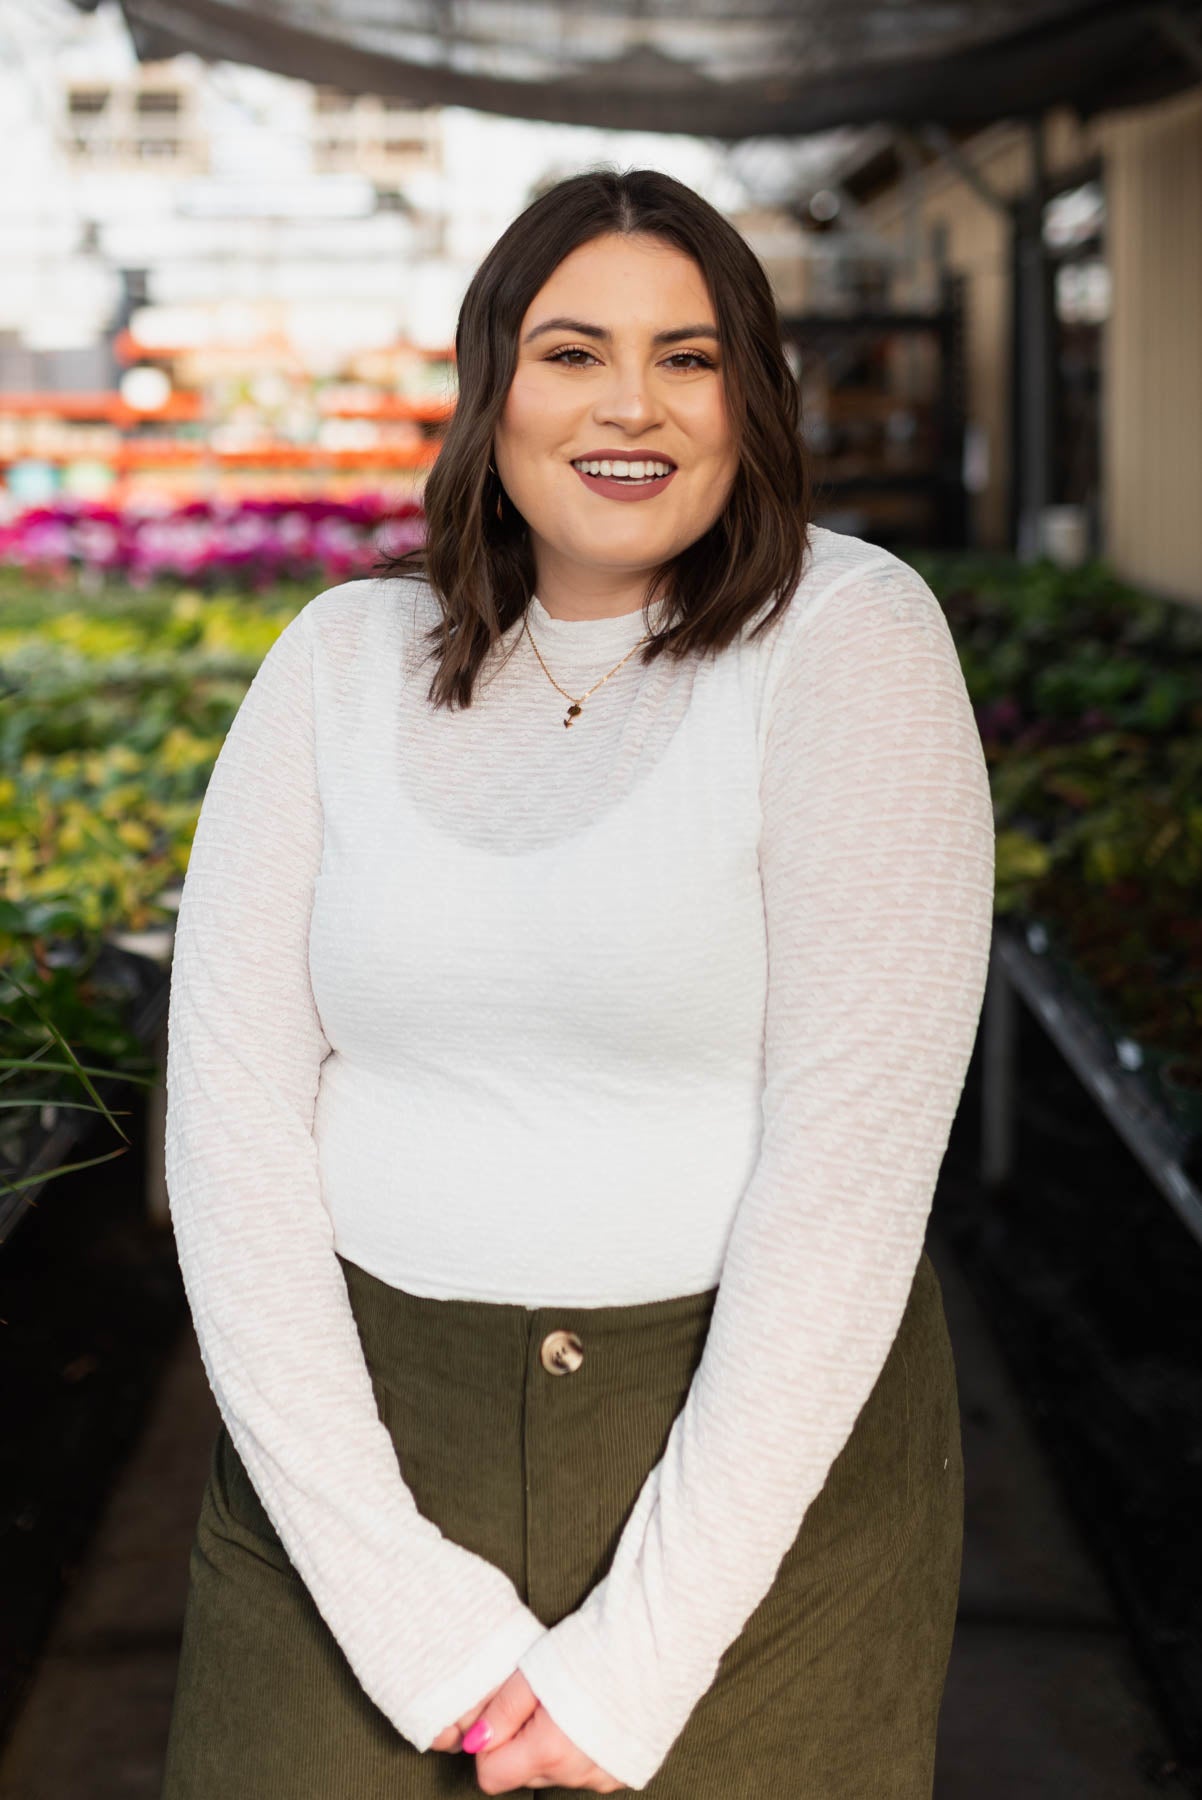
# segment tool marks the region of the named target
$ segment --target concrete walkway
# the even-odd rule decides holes
[[[966,1541],[960,1616],[941,1721],[935,1800],[1130,1800],[1142,1794],[1186,1794],[1172,1773],[1172,1757],[1114,1612],[1062,1509],[975,1301],[937,1238],[930,1248],[941,1278],[959,1375],[966,1469]],[[0,1763],[0,1800],[157,1800],[175,1673],[191,1539],[217,1416],[190,1330],[171,1358],[145,1434],[117,1484],[87,1560],[74,1583]]]
[[[934,1800],[1129,1800],[1146,1793],[1185,1795],[1189,1790],[1175,1778],[1173,1757],[1106,1590],[1075,1535],[977,1304],[946,1250],[935,1239],[929,1246],[941,1280],[957,1365],[966,1476],[965,1545],[958,1621],[941,1719]]]

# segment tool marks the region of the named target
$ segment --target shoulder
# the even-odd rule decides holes
[[[315,671],[328,675],[339,685],[354,676],[355,687],[373,686],[387,677],[405,678],[417,668],[428,651],[427,633],[441,618],[441,604],[427,580],[416,576],[362,577],[339,583],[320,592],[304,605],[289,626],[308,647]]]
[[[924,578],[898,555],[863,539],[820,527],[810,527],[809,548],[801,577],[782,620],[784,637],[806,637],[826,613],[833,619],[859,619],[861,630],[867,624],[912,620],[920,625],[936,616],[942,620],[942,607]]]
[[[769,626],[758,681],[761,742],[779,727],[792,726],[808,733],[813,721],[845,716],[864,731],[895,729],[900,719],[922,713],[945,715],[958,733],[971,713],[958,653],[943,607],[923,577],[900,557],[867,541],[819,528],[811,528],[812,554],[776,632]]]
[[[437,600],[425,578],[415,577],[362,577],[339,583],[321,591],[302,607],[297,617],[314,643],[322,645],[350,638],[385,620],[394,625],[422,626],[436,621],[439,612]]]
[[[752,644],[760,643],[768,662],[777,663],[790,657],[790,647],[811,641],[820,635],[870,632],[889,623],[912,623],[920,629],[946,627],[942,607],[923,577],[897,554],[864,539],[811,524],[802,572],[790,599],[773,625],[768,626]]]

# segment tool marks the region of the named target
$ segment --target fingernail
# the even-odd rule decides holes
[[[470,1753],[474,1753],[488,1743],[492,1736],[492,1727],[485,1719],[481,1718],[476,1721],[464,1735],[462,1741],[463,1749]]]

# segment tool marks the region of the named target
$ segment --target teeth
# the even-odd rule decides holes
[[[663,477],[671,472],[671,465],[655,460],[631,460],[606,459],[600,460],[579,460],[572,465],[584,473],[630,480],[645,480]]]

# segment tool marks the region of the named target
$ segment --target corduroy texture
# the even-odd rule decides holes
[[[956,1381],[938,1279],[924,1251],[897,1335],[879,1379],[764,1599],[748,1620],[644,1793],[666,1800],[930,1800],[936,1728],[952,1637],[960,1577],[963,1481]],[[420,1511],[448,1536],[501,1568],[545,1625],[573,1611],[605,1572],[624,1523],[685,1399],[705,1343],[716,1290],[630,1306],[540,1308],[410,1295],[340,1258],[379,1410]],[[222,1425],[218,1435],[196,1535],[162,1800],[425,1800],[480,1793],[472,1755],[415,1750],[367,1696],[292,1566]],[[539,1358],[548,1332],[575,1331],[584,1349],[579,1369],[554,1376]],[[789,1342],[764,1343],[764,1356],[788,1359]],[[513,1791],[566,1797],[567,1788]]]

